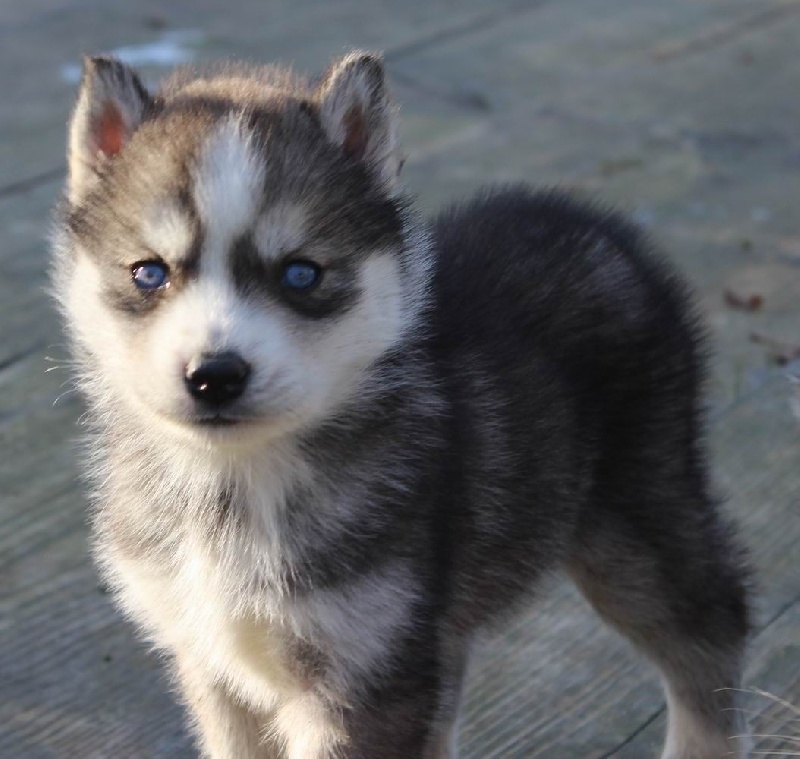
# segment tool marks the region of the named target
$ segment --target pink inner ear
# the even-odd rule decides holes
[[[96,150],[110,157],[116,156],[122,149],[124,145],[127,131],[121,112],[115,104],[107,103],[96,122],[94,132],[94,139]]]
[[[352,106],[344,116],[343,123],[345,134],[342,148],[346,156],[359,160],[363,158],[366,152],[368,141],[367,125],[362,109],[357,106]]]

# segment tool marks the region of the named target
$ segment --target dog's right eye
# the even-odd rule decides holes
[[[134,264],[131,268],[132,277],[135,284],[140,290],[154,290],[168,285],[168,270],[165,264],[157,261],[145,261]]]

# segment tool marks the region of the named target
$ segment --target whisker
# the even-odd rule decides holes
[[[785,707],[794,714],[798,715],[800,718],[800,708],[780,697],[776,695],[760,689],[756,687],[750,689],[751,692],[775,702]]]
[[[71,394],[76,394],[77,392],[76,388],[71,388],[63,392],[58,395],[53,402],[52,406],[55,407],[63,397],[68,396]]]
[[[779,739],[788,741],[800,745],[800,737],[780,734],[773,734],[753,733],[750,737],[756,738]],[[743,735],[741,736],[733,736],[739,738],[743,738],[748,737]]]
[[[790,722],[795,722],[800,721],[800,716],[787,718],[785,714],[780,712],[771,716],[767,714],[764,710],[752,709],[741,707],[726,707],[721,709],[721,711],[733,711],[740,712],[751,717],[772,721],[783,720]]]

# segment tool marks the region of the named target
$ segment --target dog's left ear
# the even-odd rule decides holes
[[[84,58],[83,73],[78,97],[69,128],[68,193],[70,201],[75,203],[85,196],[96,181],[99,168],[107,161],[120,153],[142,121],[151,102],[151,98],[134,71],[116,59],[108,57]]]
[[[389,192],[396,187],[401,164],[396,135],[396,108],[387,92],[383,63],[379,55],[363,52],[353,52],[333,64],[324,78],[318,92],[322,124],[330,140],[350,158],[364,163]]]

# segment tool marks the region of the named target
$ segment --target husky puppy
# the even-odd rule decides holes
[[[89,404],[95,557],[124,611],[166,655],[204,755],[221,759],[254,757],[400,759],[455,756],[457,714],[465,663],[476,632],[496,625],[530,597],[544,574],[563,567],[606,621],[630,639],[662,672],[670,708],[664,758],[705,759],[744,755],[735,701],[749,621],[743,556],[709,492],[698,397],[702,366],[698,335],[682,286],[623,220],[556,193],[536,194],[522,187],[486,191],[426,224],[400,192],[396,115],[379,57],[357,51],[335,62],[318,82],[275,68],[224,67],[207,74],[184,72],[151,95],[130,68],[108,57],[87,59],[69,134],[69,176],[56,232],[54,284],[82,370],[80,381]]]

